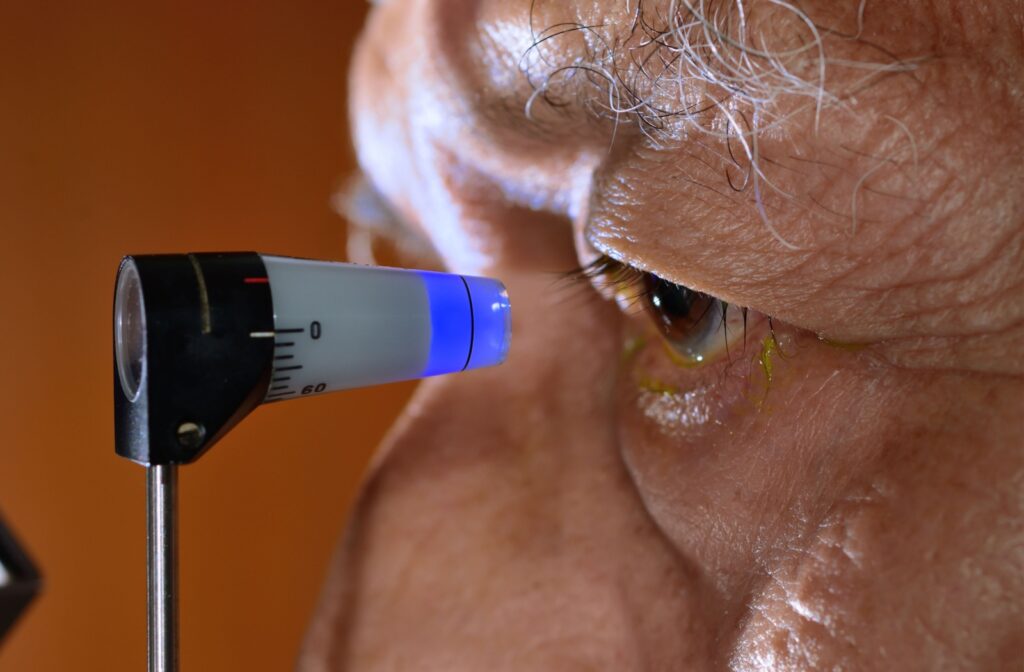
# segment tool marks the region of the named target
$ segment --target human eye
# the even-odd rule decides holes
[[[744,307],[735,306],[714,296],[685,286],[603,255],[590,264],[575,271],[574,276],[589,280],[602,295],[614,299],[626,314],[646,322],[649,330],[656,332],[673,362],[684,367],[698,367],[718,362],[744,350],[751,330],[765,320],[765,316]]]

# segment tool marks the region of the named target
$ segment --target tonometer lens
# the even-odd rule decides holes
[[[128,259],[123,265],[118,277],[115,302],[115,356],[120,382],[125,395],[132,402],[136,401],[146,372],[146,325],[141,282],[134,260]]]

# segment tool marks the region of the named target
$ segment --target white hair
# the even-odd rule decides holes
[[[737,190],[752,189],[760,218],[782,245],[795,248],[775,231],[763,206],[763,186],[789,197],[770,183],[761,168],[758,136],[796,114],[813,108],[816,132],[824,109],[849,106],[853,95],[881,75],[914,70],[918,61],[901,59],[872,46],[863,36],[867,0],[853,0],[848,19],[853,28],[844,32],[817,24],[801,7],[797,0],[626,0],[626,13],[633,21],[625,35],[621,25],[589,25],[579,22],[559,23],[535,34],[532,45],[520,63],[534,90],[524,109],[530,119],[539,100],[562,106],[581,99],[599,116],[614,119],[613,137],[620,124],[633,123],[656,145],[667,135],[700,133],[724,141],[731,161],[746,174]],[[865,47],[857,53],[875,53],[880,58],[844,58],[831,52],[842,43]],[[574,34],[582,37],[585,49],[561,49],[556,42]],[[834,70],[854,70],[854,77],[843,76],[841,88],[830,79]],[[578,95],[581,82],[602,91],[598,97]],[[731,142],[739,146],[746,161],[744,166],[736,159]],[[856,227],[856,190],[853,196],[853,220]]]

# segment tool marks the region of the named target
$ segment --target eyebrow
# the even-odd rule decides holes
[[[855,68],[864,72],[865,82],[884,74],[914,70],[917,61],[902,59],[868,42],[863,36],[863,16],[867,0],[859,0],[848,31],[815,23],[807,13],[795,4],[773,3],[767,11],[772,12],[770,25],[778,27],[773,49],[764,36],[766,10],[761,5],[755,22],[747,1],[673,0],[671,16],[650,7],[650,1],[638,0],[627,31],[614,22],[589,25],[576,22],[560,22],[538,31],[535,22],[536,0],[532,0],[530,13],[531,43],[518,61],[532,92],[525,104],[527,117],[531,119],[531,107],[540,101],[557,108],[582,104],[593,109],[586,119],[601,124],[631,122],[648,134],[664,130],[676,120],[706,132],[704,114],[738,104],[759,111],[759,120],[744,130],[733,119],[734,132],[746,136],[757,132],[756,123],[773,123],[771,107],[784,97],[804,98],[820,114],[822,108],[840,103],[846,92],[829,90],[827,77],[828,68]],[[837,41],[872,47],[879,61],[832,58],[830,50]],[[559,49],[574,38],[565,58],[559,58]],[[798,72],[811,68],[815,77],[801,77]]]

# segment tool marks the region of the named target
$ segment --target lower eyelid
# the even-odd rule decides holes
[[[732,362],[736,357],[745,355],[749,352],[755,338],[761,340],[764,323],[770,320],[765,315],[737,307],[727,306],[727,317],[718,324],[714,334],[710,334],[700,360],[688,355],[673,346],[671,340],[658,333],[666,355],[673,364],[683,368],[695,368],[712,365],[722,361]]]

